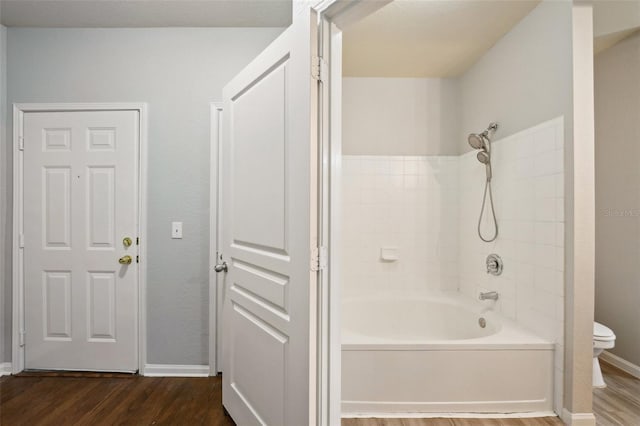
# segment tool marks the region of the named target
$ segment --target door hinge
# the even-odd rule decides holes
[[[18,147],[19,151],[24,151],[24,138],[23,136],[19,136],[18,139]]]
[[[310,269],[315,272],[326,269],[328,261],[327,251],[326,247],[316,247],[312,249],[311,254]]]
[[[20,232],[18,240],[19,244],[19,248],[24,248],[24,234]]]
[[[26,333],[25,331],[24,331],[20,331],[19,336],[19,346],[23,347],[24,345],[25,347]]]
[[[314,56],[312,59],[311,69],[312,77],[316,80],[321,82],[325,82],[328,70],[328,66],[326,61],[320,57]]]

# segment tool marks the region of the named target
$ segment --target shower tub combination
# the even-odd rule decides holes
[[[483,305],[455,292],[413,297],[402,297],[392,294],[343,301],[342,372],[342,402],[343,416],[349,417],[369,415],[380,416],[413,413],[553,413],[553,371],[554,345],[534,335],[512,321],[486,309]]]

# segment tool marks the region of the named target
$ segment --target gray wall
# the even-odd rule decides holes
[[[149,102],[149,175],[148,308],[148,363],[169,364],[208,364],[208,264],[209,200],[209,102],[221,99],[221,89],[233,76],[282,31],[276,28],[262,29],[45,29],[9,28],[8,33],[8,105],[17,102]],[[170,222],[184,221],[184,240],[170,239]],[[5,267],[5,297],[10,297],[10,269]],[[10,348],[9,340],[5,337],[5,347]],[[5,360],[11,356],[5,348]]]
[[[496,137],[501,138],[553,118],[564,115],[566,120],[570,120],[572,113],[572,71],[571,2],[546,1],[539,5],[500,40],[467,71],[460,78],[461,116],[459,151],[463,153],[471,150],[467,142],[467,134],[482,131],[492,121],[499,122],[500,128]],[[565,121],[565,125],[570,128],[570,122]]]
[[[640,169],[638,162],[640,155],[640,32],[597,55],[595,60],[596,184],[596,278],[595,319],[613,329],[617,337],[616,346],[613,353],[636,365],[640,365],[640,271],[637,264],[640,257]]]

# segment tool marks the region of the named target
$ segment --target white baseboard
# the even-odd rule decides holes
[[[208,377],[210,370],[208,365],[184,365],[162,364],[145,364],[144,376],[155,377]],[[0,363],[0,376],[8,375],[12,375],[12,363]]]
[[[13,374],[12,373],[12,364],[8,362],[3,362],[5,363],[0,363],[0,376],[9,375]]]
[[[210,370],[208,365],[185,365],[163,364],[146,364],[144,368],[144,376],[155,377],[208,377]]]
[[[565,408],[562,412],[561,418],[564,423],[568,426],[596,426],[596,421],[595,417],[593,413],[573,413],[569,411]]]
[[[634,364],[608,351],[604,351],[599,358],[603,361],[616,367],[622,370],[635,377],[640,379],[640,366]]]
[[[559,417],[553,412],[542,411],[540,412],[506,413],[480,413],[444,412],[438,413],[434,412],[418,413],[381,413],[377,412],[371,413],[343,413],[341,418],[450,418],[481,419],[485,418],[492,419],[498,418],[503,419],[528,418]]]

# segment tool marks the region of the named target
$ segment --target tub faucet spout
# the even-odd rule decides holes
[[[488,292],[481,292],[479,296],[479,299],[482,300],[492,300],[497,301],[499,297],[499,294],[495,291],[492,291]]]

